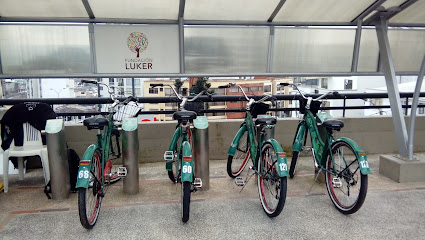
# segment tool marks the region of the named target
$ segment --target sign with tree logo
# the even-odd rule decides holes
[[[178,25],[141,25],[135,26],[119,25],[95,25],[94,29],[96,61],[98,73],[179,73],[180,69]]]

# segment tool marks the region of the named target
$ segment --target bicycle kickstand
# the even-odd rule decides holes
[[[249,169],[245,178],[245,180],[241,177],[236,177],[235,180],[235,184],[238,186],[242,186],[242,187],[239,193],[243,192],[241,191],[243,190],[250,179],[256,172],[255,169],[252,174],[249,175],[249,171],[253,169],[252,165],[250,168],[249,166]]]
[[[311,186],[309,190],[306,195],[307,196],[309,196],[312,189],[315,183],[318,182],[318,178],[321,173],[321,172],[324,170],[320,169],[319,170],[315,177],[314,181],[313,181]]]

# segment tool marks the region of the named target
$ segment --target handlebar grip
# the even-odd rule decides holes
[[[99,83],[95,80],[86,80],[84,79],[80,81],[83,83],[88,83],[97,84]]]
[[[289,86],[291,84],[287,83],[280,83],[281,86]]]
[[[273,107],[277,106],[276,105],[276,98],[272,97],[270,100]]]
[[[162,84],[150,84],[150,87],[153,87],[151,88],[156,87],[161,87],[164,85]]]
[[[218,86],[219,89],[225,88],[229,88],[229,85],[226,85],[222,86]]]

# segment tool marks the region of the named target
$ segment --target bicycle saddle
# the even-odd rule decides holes
[[[257,118],[255,122],[255,125],[275,125],[277,121],[276,118],[270,117],[268,118]]]
[[[83,121],[83,125],[87,127],[89,129],[87,130],[95,129],[99,129],[103,130],[104,126],[107,126],[108,124],[108,120],[104,117],[100,116],[97,116],[93,117],[87,118]]]
[[[190,111],[178,111],[173,114],[173,119],[176,120],[192,120],[196,118],[197,116],[196,112]]]
[[[344,123],[342,121],[335,119],[329,119],[325,120],[322,124],[322,126],[327,127],[325,128],[335,130],[339,131],[342,128],[344,127]]]

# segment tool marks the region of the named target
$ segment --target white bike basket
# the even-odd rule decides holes
[[[141,110],[141,107],[138,106],[137,103],[133,102],[130,102],[126,105],[121,105],[117,111],[113,116],[114,120],[118,121],[122,121],[123,118],[128,117],[135,117],[137,113]]]

